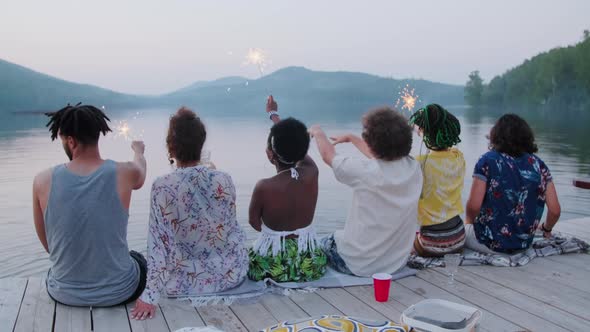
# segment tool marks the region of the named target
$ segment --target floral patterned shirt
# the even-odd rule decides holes
[[[156,304],[163,290],[169,296],[187,296],[218,292],[237,286],[245,278],[248,267],[248,253],[245,245],[246,237],[236,218],[236,194],[233,182],[229,175],[203,166],[178,169],[156,180],[152,187],[148,242],[148,268],[146,289],[140,297],[143,302]]]
[[[534,154],[525,154],[517,158],[492,150],[483,155],[476,164],[473,176],[486,182],[486,192],[480,212],[474,221],[474,228],[478,241],[495,251],[509,253],[530,247],[533,240],[534,233],[538,226],[544,210],[546,189],[548,184],[552,179],[551,173],[543,161]]]

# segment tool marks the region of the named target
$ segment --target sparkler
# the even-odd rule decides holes
[[[114,133],[113,139],[122,138],[126,141],[143,140],[144,134],[144,130],[133,130],[128,121],[126,120],[119,120],[114,122],[114,126],[112,127],[113,135]],[[132,120],[137,120],[141,113],[138,110],[133,116]],[[106,109],[104,105],[100,107],[104,112]]]
[[[410,88],[408,84],[398,93],[399,96],[396,102],[395,107],[400,109],[402,111],[407,110],[411,114],[415,106],[417,101],[419,100],[419,96],[415,92],[415,88]]]
[[[248,65],[256,65],[259,71],[260,75],[262,78],[264,74],[264,70],[267,64],[267,55],[265,51],[261,49],[257,48],[250,48],[247,53],[246,58],[245,64]]]
[[[144,131],[143,129],[140,131],[132,129],[132,128],[127,120],[120,120],[115,123],[113,130],[115,135],[114,138],[122,138],[126,141],[143,140],[144,135]],[[133,119],[137,119],[137,116],[141,113],[137,112]]]
[[[126,120],[122,120],[117,122],[113,129],[114,129],[115,137],[121,137],[127,141],[130,140],[131,133],[131,129],[128,124]]]

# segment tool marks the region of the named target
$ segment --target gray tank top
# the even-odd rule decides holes
[[[121,203],[117,190],[117,177],[116,162],[107,159],[95,172],[87,176],[73,174],[65,165],[56,166],[53,171],[51,187],[45,215],[45,227],[52,266],[49,271],[47,281],[48,292],[54,299],[65,304],[79,306],[107,306],[119,304],[129,298],[135,291],[139,282],[139,267],[136,261],[130,257],[127,242],[128,213]]]

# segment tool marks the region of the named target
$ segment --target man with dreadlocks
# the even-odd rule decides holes
[[[133,142],[134,160],[125,164],[102,159],[98,147],[99,136],[111,131],[107,123],[109,119],[102,111],[92,106],[79,104],[75,106],[69,105],[59,111],[45,114],[50,118],[48,125],[53,141],[59,137],[70,161],[42,172],[35,177],[33,188],[33,204],[35,228],[40,241],[48,253],[52,264],[47,276],[46,284],[49,295],[55,300],[66,305],[83,306],[110,306],[133,301],[139,296],[145,287],[146,265],[145,259],[137,252],[129,252],[126,238],[128,221],[128,213],[132,191],[143,187],[146,174],[146,165],[143,142]]]
[[[418,217],[420,228],[414,243],[414,250],[421,256],[434,257],[461,251],[465,243],[465,231],[463,222],[460,216],[463,211],[461,196],[462,189],[464,184],[465,162],[462,152],[454,146],[460,142],[460,124],[456,117],[438,104],[430,104],[414,113],[410,118],[410,123],[416,126],[424,144],[429,152],[416,158],[421,165],[423,176],[423,187],[419,202]]]

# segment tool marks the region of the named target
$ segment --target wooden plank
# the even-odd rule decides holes
[[[29,278],[27,288],[22,303],[18,319],[14,331],[19,332],[46,331],[51,331],[53,326],[53,322],[55,311],[55,303],[48,295],[45,284],[45,279],[41,278]]]
[[[590,241],[590,231],[587,226],[580,225],[566,221],[558,222],[555,226],[555,231],[565,233],[573,236],[585,241]]]
[[[0,281],[0,332],[12,332],[18,317],[21,304],[27,285],[27,279],[23,278],[2,278]]]
[[[205,325],[195,308],[191,305],[189,301],[180,301],[162,297],[159,302],[160,309],[167,323],[169,329],[172,331],[186,327],[200,327]]]
[[[394,299],[407,307],[409,307],[425,299],[425,297],[417,293],[405,286],[401,284],[397,281],[392,281],[392,291]],[[482,318],[482,321],[476,328],[477,331],[485,331],[496,332],[491,329],[481,324],[485,321]],[[486,311],[482,310],[482,314],[486,315]]]
[[[590,275],[590,255],[586,255],[589,259],[580,259],[583,263],[584,261],[589,265],[574,268],[569,265],[562,262],[559,259],[569,255],[557,255],[553,261],[543,257],[536,258],[523,268],[539,277],[543,277],[548,282],[554,283],[557,285],[562,285],[577,289],[577,290],[588,293],[588,297],[590,298],[590,283],[588,278]]]
[[[346,315],[356,317],[374,320],[387,320],[387,317],[374,309],[368,306],[342,288],[328,288],[317,291],[317,293],[323,298]]]
[[[519,331],[524,329],[502,318],[495,314],[488,311],[458,297],[449,292],[438,287],[424,280],[414,276],[396,280],[400,284],[427,298],[441,299],[457,303],[479,308],[483,314],[480,322],[481,328],[490,331]]]
[[[98,308],[92,307],[92,317],[94,332],[122,332],[131,331],[130,324],[125,305],[120,305],[113,307]]]
[[[580,331],[585,330],[590,325],[590,321],[585,320],[581,318],[566,312],[526,295],[515,292],[501,284],[481,278],[474,274],[466,270],[461,270],[455,275],[456,280],[464,284],[478,289],[490,295],[500,299],[526,311],[550,321],[563,328],[575,331]]]
[[[588,227],[590,224],[590,217],[585,217],[587,218],[579,218],[563,220],[560,220],[557,225],[558,225],[561,223],[576,224],[584,227]]]
[[[244,304],[232,305],[231,308],[232,310],[247,329],[249,331],[258,331],[262,329],[275,324],[278,322],[263,306],[259,302],[254,304]]]
[[[55,326],[54,331],[58,332],[84,332],[91,331],[91,312],[89,307],[72,307],[57,303],[56,306]]]
[[[576,254],[558,255],[546,257],[542,258],[553,262],[558,262],[569,266],[575,269],[583,268],[587,268],[590,264],[590,254],[584,253],[580,253]]]
[[[310,317],[304,310],[303,310],[287,296],[280,295],[276,294],[269,294],[262,297],[261,302],[264,307],[279,321],[284,321]]]
[[[482,292],[478,287],[472,287],[457,281],[455,285],[449,285],[447,276],[429,269],[418,272],[418,277],[439,287],[450,292],[459,297],[482,308],[494,313],[506,320],[532,331],[538,331],[548,329],[552,331],[567,331],[567,330],[544,319],[544,315],[537,316],[518,307],[510,303]]]
[[[321,297],[315,293],[303,293],[295,292],[290,295],[290,299],[302,309],[311,317],[315,317],[323,315],[343,315],[343,313],[336,308]]]
[[[226,305],[210,305],[206,306],[197,308],[197,310],[207,326],[213,326],[223,331],[247,331],[246,327],[245,327],[231,309]]]
[[[485,266],[480,266],[476,267],[461,267],[481,277],[494,282],[500,283],[513,290],[522,294],[527,295],[541,301],[587,320],[590,320],[590,310],[587,309],[590,302],[590,298],[584,297],[584,294],[573,288],[561,285],[558,287],[551,287],[551,284],[547,285],[545,279],[527,271],[526,266],[523,268],[514,267],[508,268]]]
[[[397,281],[392,281],[392,284],[390,292],[390,298],[394,298],[398,302],[408,307],[417,303],[425,299],[425,297],[409,289],[401,284]]]
[[[398,302],[392,298],[391,293],[387,302],[377,302],[374,297],[374,291],[373,286],[357,286],[353,287],[348,287],[344,289],[369,306],[385,316],[391,321],[399,323],[402,312],[408,307]]]
[[[131,318],[131,311],[135,306],[135,302],[129,304],[127,304],[126,307],[131,328],[132,332],[165,332],[170,331],[161,310],[159,306],[156,309],[155,315],[152,319],[138,320]]]

